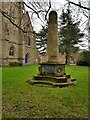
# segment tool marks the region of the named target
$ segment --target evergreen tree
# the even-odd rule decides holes
[[[46,27],[42,27],[41,31],[40,32],[36,34],[36,43],[37,49],[41,52],[46,51],[47,45],[47,38],[48,34],[47,36],[48,32],[48,28]]]
[[[70,60],[70,54],[71,50],[74,46],[75,45],[79,43],[80,42],[81,42],[83,41],[79,39],[81,38],[85,35],[84,34],[80,32],[79,23],[81,22],[74,22],[73,20],[69,9],[68,8],[66,12],[65,13],[63,9],[62,13],[60,17],[61,23],[59,35],[60,48],[59,46],[61,52],[65,52],[66,54],[66,64],[70,62],[69,58]]]

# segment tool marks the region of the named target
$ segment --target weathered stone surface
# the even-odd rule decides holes
[[[58,52],[59,54],[58,45],[58,31],[57,26],[58,28],[57,19],[57,12],[53,11],[51,11],[49,15],[48,31],[48,36],[47,47],[48,61],[51,62],[56,62],[58,59]]]
[[[58,76],[63,76],[65,72],[65,64],[53,63],[41,63],[39,69],[39,74],[41,75],[45,75]]]

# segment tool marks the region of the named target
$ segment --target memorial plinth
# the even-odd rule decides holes
[[[48,31],[48,35],[47,48],[48,61],[43,63],[40,63],[39,66],[39,71],[38,75],[34,76],[33,76],[32,80],[28,80],[29,83],[32,84],[48,84],[48,85],[63,87],[71,85],[75,85],[76,83],[76,79],[74,78],[70,78],[70,75],[66,75],[65,70],[65,64],[60,64],[58,60],[59,51],[58,42],[58,29],[57,16],[57,12],[53,11],[51,11],[49,15]]]

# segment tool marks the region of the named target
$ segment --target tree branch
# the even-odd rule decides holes
[[[49,0],[49,7],[47,11],[45,16],[45,20],[47,20],[47,15],[51,8],[51,0]]]
[[[26,31],[25,31],[12,21],[10,17],[6,14],[6,12],[0,10],[0,11],[4,17],[8,19],[12,24],[18,28],[23,32],[26,33]]]
[[[68,0],[67,1],[72,4],[80,7],[81,8],[88,10],[90,10],[90,8],[82,6],[81,4],[78,4]]]
[[[9,15],[6,15],[8,14],[0,9],[0,13],[6,18],[15,26],[19,29],[24,33],[31,32],[31,33],[36,34],[33,30],[33,32],[31,31],[26,31],[22,29],[22,28],[12,21]]]
[[[38,18],[40,18],[38,12],[36,11],[31,7],[24,2],[23,3],[24,5],[33,11],[37,14]]]

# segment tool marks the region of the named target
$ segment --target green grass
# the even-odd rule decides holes
[[[53,118],[74,118],[79,117],[84,118],[88,116],[88,67],[77,66],[76,69],[75,71],[74,66],[66,66],[66,73],[69,74],[77,79],[77,85],[72,87],[64,88],[58,88],[46,87],[42,87],[38,85],[31,85],[26,82],[29,78],[32,78],[32,76],[38,73],[38,66],[36,65],[30,65],[32,66],[22,67],[9,67],[3,68],[3,74],[2,87],[3,93],[2,97],[3,105],[2,103],[3,113],[3,118]]]

